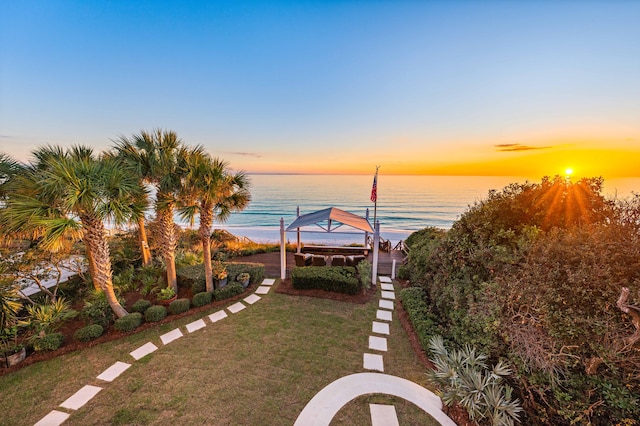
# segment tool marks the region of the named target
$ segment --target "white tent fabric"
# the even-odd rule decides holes
[[[285,229],[289,231],[307,226],[314,225],[318,226],[326,232],[331,232],[344,225],[346,225],[361,231],[372,233],[375,231],[367,219],[359,216],[334,207],[330,207],[319,211],[299,216],[299,217]]]

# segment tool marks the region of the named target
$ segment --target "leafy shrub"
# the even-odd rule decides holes
[[[231,262],[226,264],[228,273],[230,277],[237,277],[241,273],[248,273],[250,276],[250,284],[254,284],[263,280],[264,276],[265,265],[260,263],[240,262]]]
[[[107,301],[104,292],[96,292],[85,301],[85,305],[81,313],[82,316],[92,323],[99,324],[106,329],[115,319],[115,315]],[[121,305],[124,305],[124,299],[118,298]]]
[[[179,314],[188,311],[190,307],[190,302],[188,298],[182,298],[174,301],[169,304],[169,312],[175,315],[175,314]]]
[[[370,289],[371,285],[372,277],[372,267],[371,263],[367,260],[363,260],[357,264],[356,268],[362,284],[366,289]]]
[[[350,294],[357,294],[361,289],[361,284],[355,275],[355,267],[331,266],[324,267],[295,267],[292,272],[292,284],[295,289],[319,289]]]
[[[428,376],[431,381],[440,385],[442,389],[442,400],[445,405],[450,406],[457,402],[466,409],[472,421],[478,421],[482,419],[488,419],[493,426],[508,426],[513,425],[514,421],[519,421],[519,413],[523,410],[518,399],[512,399],[512,388],[502,380],[511,374],[511,370],[500,362],[490,369],[486,365],[487,356],[476,352],[471,346],[467,345],[461,350],[447,350],[441,336],[433,336],[430,342],[432,359],[435,369],[429,371]]]
[[[193,294],[197,294],[206,290],[206,282],[204,269],[204,265],[201,264],[197,265],[184,267],[177,270],[177,277],[179,286],[184,287],[191,287]],[[229,277],[235,277],[241,273],[248,273],[250,276],[250,284],[254,284],[263,280],[264,276],[264,264],[247,262],[243,263],[239,262],[225,263],[227,273]]]
[[[235,296],[243,293],[244,289],[240,283],[234,282],[224,287],[214,290],[213,295],[216,300],[224,300]]]
[[[35,335],[31,342],[35,351],[40,352],[52,351],[58,349],[62,344],[64,340],[64,335],[58,332],[41,335],[42,334]]]
[[[206,292],[201,292],[194,295],[192,302],[193,306],[195,307],[199,307],[204,306],[208,304],[212,301],[213,294],[205,291]]]
[[[425,300],[426,293],[421,287],[409,287],[400,291],[399,296],[401,302],[417,335],[421,345],[424,350],[428,350],[430,341],[433,336],[439,334],[436,319],[432,317],[428,310],[428,306]]]
[[[134,312],[117,319],[114,324],[114,327],[117,331],[128,332],[133,330],[142,324],[143,320],[142,314],[138,312]]]
[[[104,330],[102,326],[98,324],[92,324],[79,329],[74,333],[74,339],[81,342],[88,342],[95,339],[99,337],[103,334]]]
[[[144,315],[145,321],[150,322],[155,322],[159,321],[163,319],[167,316],[167,309],[163,306],[159,305],[155,305],[150,307],[145,311]]]
[[[56,330],[61,326],[63,322],[73,318],[77,315],[77,311],[71,309],[71,306],[64,298],[60,297],[54,302],[32,305],[27,305],[28,320],[24,324],[32,327],[36,334],[45,334],[50,333]]]
[[[144,314],[144,313],[148,308],[152,306],[151,302],[145,299],[140,299],[134,303],[131,309],[135,312],[139,312]]]
[[[119,274],[114,274],[112,279],[114,287],[123,292],[131,291],[135,290],[137,286],[134,282],[135,269],[131,264],[130,266],[121,271]]]

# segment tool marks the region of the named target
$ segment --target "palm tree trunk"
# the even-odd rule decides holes
[[[141,246],[142,262],[143,265],[146,266],[150,265],[151,261],[151,256],[147,238],[145,227],[145,221],[142,215],[137,221],[139,229],[139,237]]]
[[[102,290],[97,282],[94,277],[95,277],[97,273],[94,259],[88,246],[86,246],[86,251],[87,259],[89,266],[89,270],[92,281],[94,288],[97,292],[102,291]]]
[[[178,290],[175,263],[175,250],[177,243],[177,238],[175,234],[175,225],[173,221],[173,206],[170,206],[158,213],[161,225],[162,241],[161,250],[166,266],[166,271],[167,285],[173,288],[177,292]]]
[[[213,292],[214,288],[213,283],[212,269],[211,252],[211,228],[213,221],[213,210],[207,206],[203,206],[200,210],[200,221],[199,236],[200,236],[203,248],[203,257],[205,273],[206,291]]]
[[[120,304],[114,292],[112,280],[112,271],[110,258],[110,254],[103,222],[97,218],[87,215],[82,215],[80,218],[83,224],[84,232],[84,240],[91,257],[94,261],[95,273],[93,277],[94,283],[98,284],[101,290],[105,293],[106,299],[116,316],[120,318],[128,314],[128,313]]]

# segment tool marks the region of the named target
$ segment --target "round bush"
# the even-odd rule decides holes
[[[152,306],[151,302],[145,299],[140,299],[133,304],[132,309],[133,311],[142,313],[144,314],[147,309]]]
[[[195,294],[193,298],[192,303],[194,307],[200,307],[208,304],[211,303],[213,294],[208,292],[202,292]]]
[[[190,302],[188,298],[182,298],[174,301],[170,303],[169,308],[169,312],[173,314],[179,314],[188,311],[190,307]]]
[[[214,290],[214,296],[215,300],[222,300],[230,298],[235,296],[244,292],[243,286],[240,283],[234,282],[224,287]]]
[[[95,339],[99,337],[104,333],[104,329],[101,325],[97,324],[92,324],[85,327],[78,329],[74,334],[74,339],[81,342],[88,342]]]
[[[142,324],[143,319],[142,314],[138,312],[134,312],[116,320],[114,324],[114,327],[117,331],[128,332],[133,330]]]
[[[33,342],[33,347],[36,352],[40,352],[51,351],[58,349],[61,345],[64,339],[64,335],[61,333],[51,333],[44,336],[36,338]]]
[[[155,322],[159,321],[163,319],[167,316],[167,311],[165,307],[160,305],[155,305],[148,308],[144,313],[145,321],[150,322]]]

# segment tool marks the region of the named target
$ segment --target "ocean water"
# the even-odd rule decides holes
[[[239,236],[245,236],[257,242],[274,242],[279,240],[280,218],[284,219],[285,227],[295,219],[297,208],[304,214],[330,207],[336,207],[365,217],[368,208],[370,221],[373,225],[374,204],[370,199],[373,176],[359,175],[250,175],[252,199],[251,204],[244,211],[232,214],[225,224],[215,224],[215,228],[225,229]],[[519,177],[421,176],[387,176],[380,174],[378,178],[378,201],[375,216],[380,223],[381,235],[395,244],[417,230],[432,226],[448,229],[456,219],[477,201],[486,198],[489,190],[499,190],[514,182],[526,182],[526,178]],[[605,182],[605,192],[608,196],[622,198],[630,196],[633,191],[640,192],[640,178],[612,179]],[[364,234],[344,234],[308,233],[302,235],[303,242],[339,243],[364,242]],[[287,240],[295,242],[296,234],[287,232]]]

